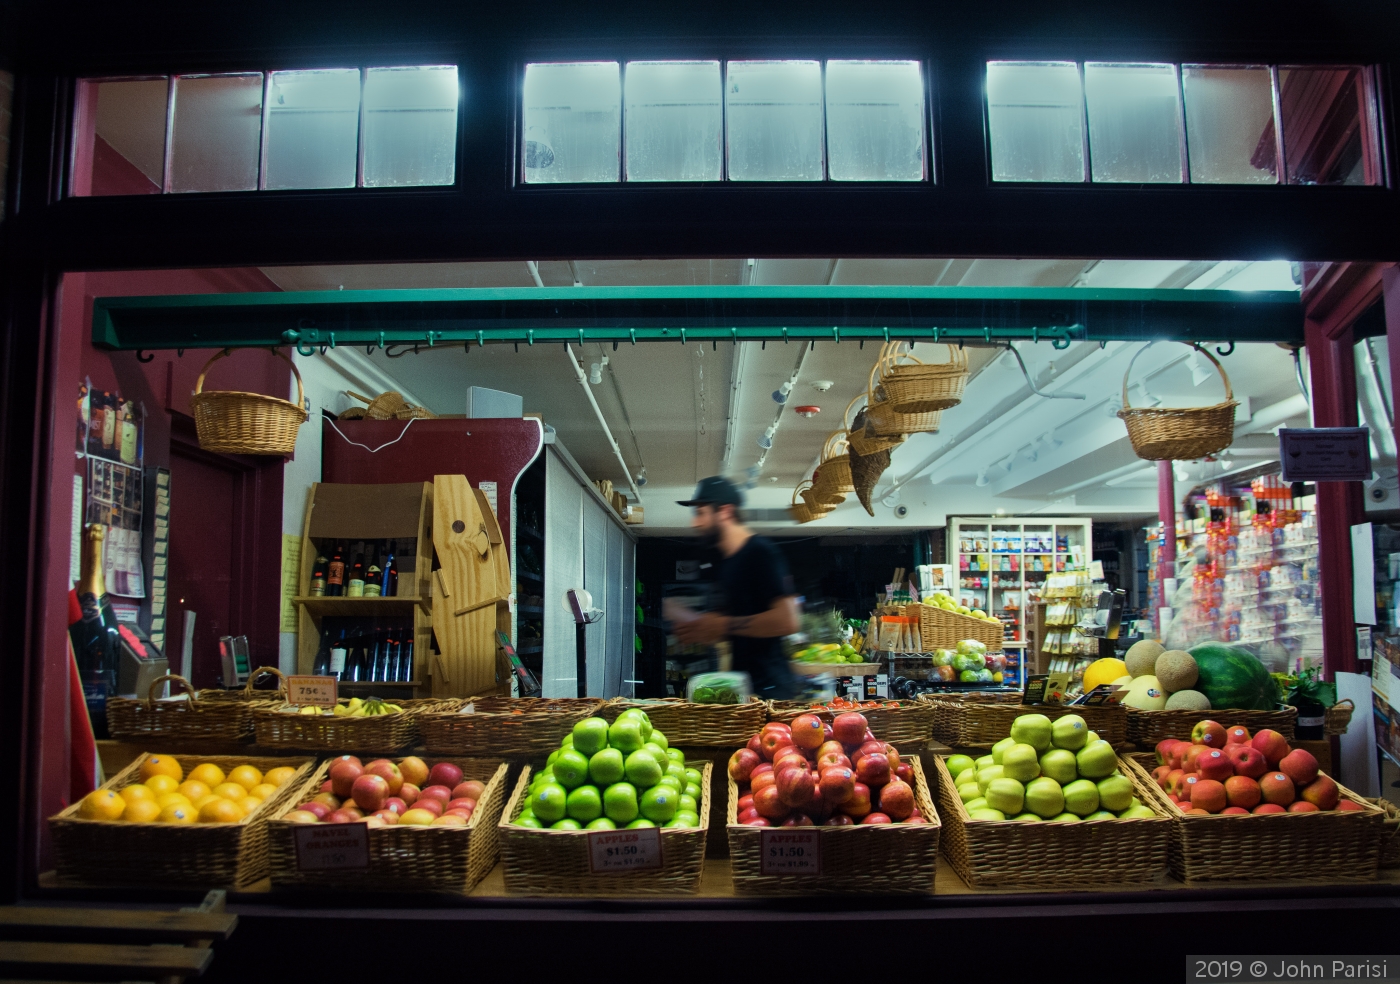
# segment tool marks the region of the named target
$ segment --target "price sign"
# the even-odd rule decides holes
[[[368,869],[369,863],[368,827],[363,823],[343,824],[305,824],[294,827],[294,835],[298,869],[304,871],[339,869]]]
[[[287,677],[288,703],[300,705],[310,705],[333,706],[337,703],[337,679],[329,676],[294,675]]]
[[[761,875],[819,875],[821,871],[820,837],[817,831],[798,828],[761,829]]]
[[[588,833],[591,872],[595,874],[619,873],[642,870],[658,869],[662,867],[662,849],[661,830],[657,828],[641,828],[630,830],[602,830]]]

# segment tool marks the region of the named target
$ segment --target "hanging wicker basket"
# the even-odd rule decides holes
[[[865,412],[867,433],[879,437],[904,439],[907,435],[915,433],[933,433],[939,429],[942,411],[915,413],[901,413],[894,409],[877,377],[884,362],[889,345],[882,349],[880,358],[872,368],[869,377]]]
[[[831,512],[834,506],[817,501],[812,494],[811,483],[805,480],[793,490],[790,514],[797,523],[804,524],[821,518]]]
[[[849,454],[845,452],[846,440],[846,433],[843,429],[832,433],[825,442],[820,463],[813,476],[813,485],[817,495],[822,501],[839,503],[845,496],[854,492],[855,488],[851,471]]]
[[[1124,375],[1122,395],[1123,407],[1117,414],[1125,422],[1130,440],[1137,456],[1146,460],[1193,460],[1224,450],[1232,443],[1236,403],[1228,376],[1218,360],[1206,350],[1195,344],[1190,346],[1205,356],[1219,372],[1225,387],[1225,401],[1210,406],[1195,408],[1131,408],[1128,397],[1129,377],[1135,360],[1153,343],[1149,343],[1135,354]]]
[[[293,403],[284,399],[243,391],[203,391],[204,378],[215,362],[229,354],[230,349],[224,349],[209,360],[198,378],[191,401],[200,447],[205,450],[219,453],[261,455],[289,455],[293,453],[298,429],[307,418],[303,383],[297,368],[286,355],[274,348],[271,354],[289,363],[298,388],[298,401]]]
[[[868,394],[858,394],[847,406],[843,420],[846,424],[848,445],[858,455],[867,456],[896,447],[905,440],[905,433],[887,434],[878,434],[870,422],[868,410],[864,408],[857,412],[852,420],[851,411],[864,396],[869,401]]]
[[[911,352],[901,351],[900,343],[892,343],[883,350],[880,366],[880,384],[886,398],[894,411],[905,414],[926,413],[947,409],[960,404],[968,375],[968,360],[964,350],[949,343],[950,360],[946,363],[926,364],[914,357]]]

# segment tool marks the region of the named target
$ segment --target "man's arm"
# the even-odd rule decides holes
[[[800,625],[796,609],[796,600],[794,596],[778,597],[767,611],[749,616],[732,616],[728,618],[728,635],[756,638],[770,638],[787,636],[796,632]]]

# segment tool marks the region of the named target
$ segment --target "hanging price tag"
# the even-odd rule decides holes
[[[333,706],[337,703],[337,679],[330,676],[294,675],[287,677],[288,700],[291,704]]]
[[[308,824],[296,826],[294,833],[298,869],[304,871],[336,869],[365,869],[369,867],[368,825],[361,823],[343,824]]]
[[[631,830],[605,830],[589,832],[590,862],[591,872],[595,874],[617,873],[661,868],[663,863],[661,832],[660,828],[640,828]]]
[[[821,871],[820,837],[817,831],[795,828],[761,829],[761,875],[819,875]]]

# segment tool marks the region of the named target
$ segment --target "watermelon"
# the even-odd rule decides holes
[[[1217,642],[1206,642],[1191,648],[1189,652],[1199,667],[1199,677],[1195,688],[1209,699],[1212,709],[1224,709],[1275,710],[1279,702],[1278,687],[1266,668],[1257,657],[1246,649]]]

